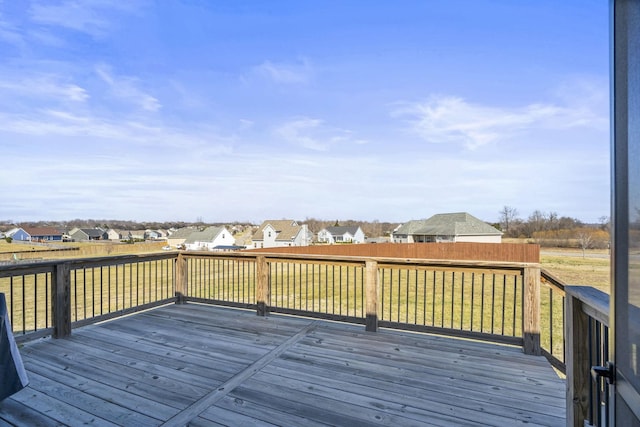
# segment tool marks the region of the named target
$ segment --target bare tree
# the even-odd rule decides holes
[[[585,251],[593,246],[593,237],[591,232],[587,230],[580,230],[577,235],[577,239],[580,246],[582,250],[583,255],[583,259],[585,256]]]
[[[499,211],[500,217],[500,222],[506,235],[509,233],[509,227],[517,217],[518,213],[517,209],[506,205]]]

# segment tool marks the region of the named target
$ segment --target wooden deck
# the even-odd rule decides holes
[[[194,304],[167,306],[112,321],[75,330],[70,338],[38,340],[20,348],[31,382],[27,388],[0,403],[0,425],[102,425],[149,426],[287,425],[296,426],[333,425],[355,426],[364,425],[483,425],[565,425],[565,385],[543,357],[525,356],[520,348],[430,335],[393,331],[365,332],[363,326],[277,315],[261,318],[253,312]]]

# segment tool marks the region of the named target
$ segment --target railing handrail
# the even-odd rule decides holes
[[[609,304],[610,298],[608,294],[595,288],[589,286],[569,285],[565,290],[566,294],[576,299],[581,302],[581,310],[588,316],[597,320],[607,327],[609,326]]]
[[[565,334],[567,345],[566,365],[567,387],[566,404],[567,412],[567,425],[581,426],[586,424],[594,412],[600,417],[600,402],[593,402],[593,380],[591,376],[591,368],[593,364],[602,363],[608,360],[608,353],[607,332],[600,334],[599,329],[608,330],[609,320],[609,295],[597,289],[586,286],[568,286],[564,289],[566,293],[565,306],[566,315],[565,326]],[[600,362],[594,359],[594,351],[605,360]]]
[[[542,282],[554,287],[559,290],[564,292],[566,284],[561,280],[545,269],[541,268],[540,272],[541,274],[541,278]]]

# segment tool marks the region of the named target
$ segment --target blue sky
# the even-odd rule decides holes
[[[439,213],[465,211],[487,221],[497,221],[502,206],[515,207],[524,219],[535,209],[592,222],[609,213],[609,105],[608,2],[604,0],[551,0],[343,1],[216,1],[0,0],[0,179],[2,195],[0,218],[17,221],[97,218],[148,221],[254,221],[284,218],[357,219],[402,222]]]

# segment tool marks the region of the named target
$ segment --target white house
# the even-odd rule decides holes
[[[364,243],[365,239],[364,231],[358,226],[334,226],[332,227],[328,227],[323,229],[318,232],[318,241],[322,243],[327,243],[331,244],[340,243]]]
[[[469,242],[492,243],[501,243],[502,233],[494,227],[467,213],[447,213],[445,214],[437,214],[425,220],[413,220],[403,224],[394,230],[392,237],[393,243],[445,242]]]
[[[235,241],[235,240],[229,231],[223,226],[218,227],[212,226],[200,231],[193,232],[185,239],[184,244],[187,250],[213,250],[219,246],[233,246]]]
[[[105,237],[109,240],[120,240],[121,238],[121,236],[119,232],[115,230],[110,228],[105,231],[107,237]]]
[[[258,248],[283,247],[292,246],[308,246],[312,240],[313,235],[309,231],[307,225],[299,225],[293,220],[269,220],[264,221],[252,237],[253,247]]]

